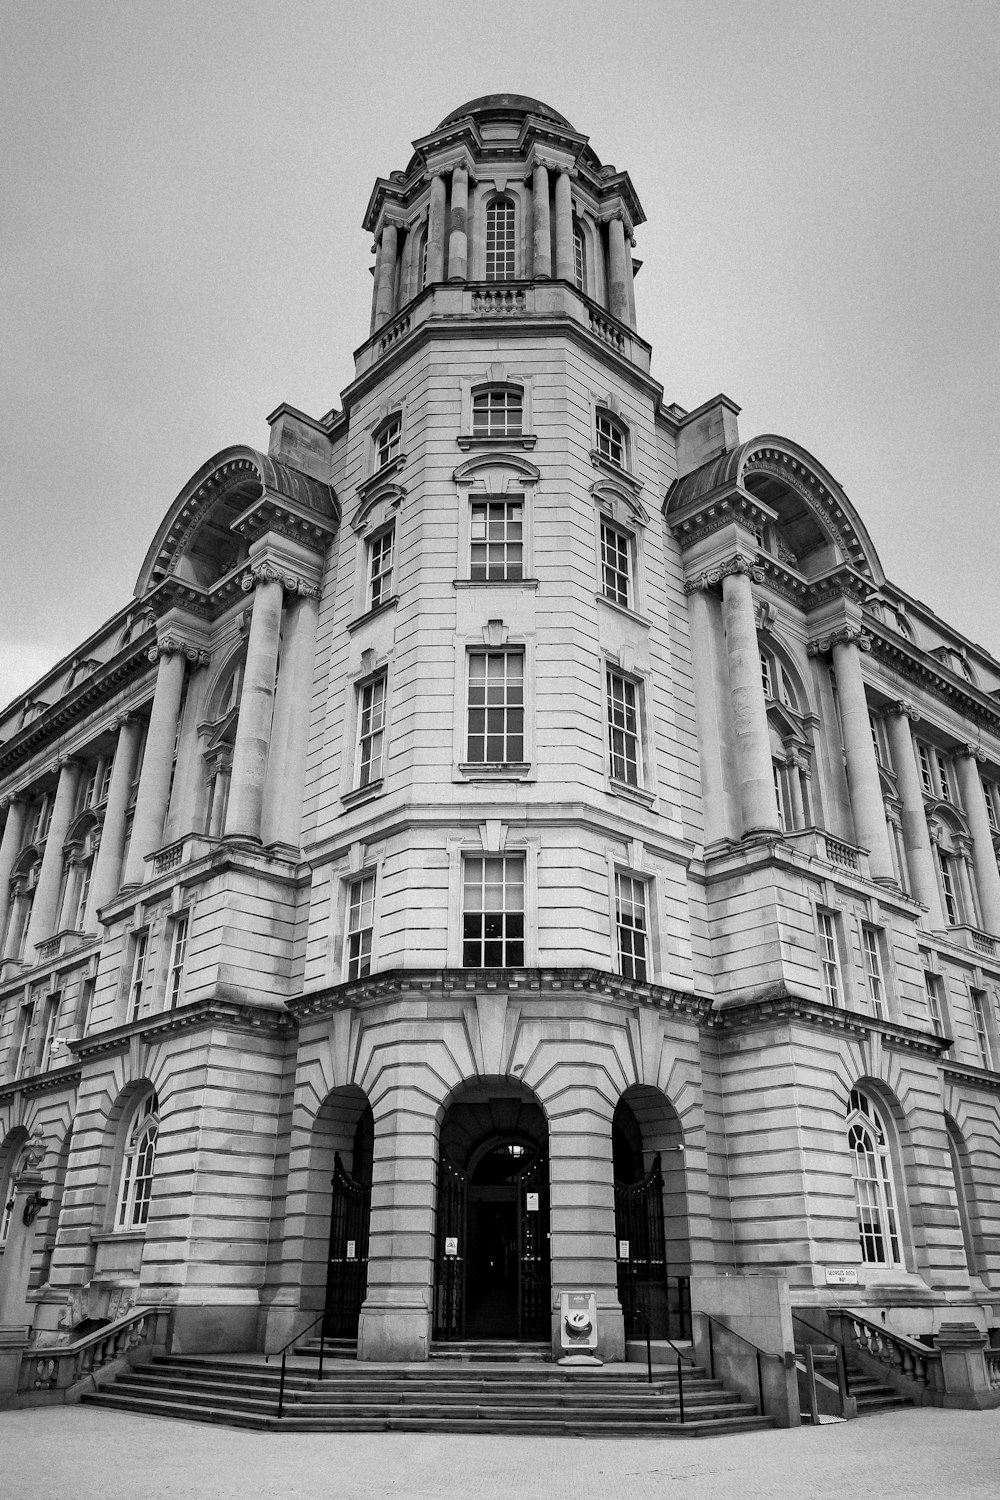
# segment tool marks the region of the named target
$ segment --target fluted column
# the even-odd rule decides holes
[[[976,746],[965,745],[957,757],[957,764],[960,792],[972,835],[972,862],[983,925],[988,933],[1000,935],[1000,875],[995,854],[985,798],[979,771],[979,764],[983,756]]]
[[[377,329],[385,324],[392,316],[394,309],[395,277],[397,253],[397,226],[390,222],[385,222],[381,231],[376,269],[375,313],[374,329]]]
[[[533,171],[532,192],[533,214],[533,277],[538,278],[550,278],[552,273],[551,256],[551,238],[548,171],[545,165],[536,164]]]
[[[449,220],[449,238],[448,271],[449,280],[465,280],[467,276],[468,254],[467,220],[468,216],[468,172],[466,167],[461,165],[454,168],[451,179],[451,202]]]
[[[80,767],[78,762],[66,759],[61,766],[55,796],[24,947],[24,959],[29,965],[35,961],[34,948],[56,931],[63,866],[63,848],[74,812]]]
[[[269,751],[263,827],[263,842],[298,848],[312,695],[312,679],[319,610],[318,588],[297,597],[287,608]]]
[[[445,226],[445,184],[442,174],[435,174],[431,181],[427,241],[427,268],[426,281],[428,285],[443,280],[444,272]]]
[[[178,715],[184,682],[186,644],[170,635],[149,650],[149,658],[158,663],[157,674],[123,884],[137,885],[144,880],[146,857],[160,846],[167,809]]]
[[[609,309],[613,316],[625,323],[629,323],[629,302],[628,279],[631,273],[626,250],[624,225],[621,216],[616,216],[609,221]]]
[[[260,843],[265,783],[272,723],[283,598],[283,579],[269,563],[263,563],[244,575],[242,588],[255,590],[233,757],[232,780],[225,829],[225,835]]]
[[[28,808],[27,801],[19,796],[7,799],[7,815],[0,847],[0,940],[5,930],[11,909],[10,887],[14,865],[23,845]]]
[[[879,769],[872,736],[869,707],[860,665],[860,651],[870,649],[870,638],[855,626],[843,626],[817,645],[822,649],[832,649],[847,767],[849,787],[857,843],[868,850],[870,871],[874,879],[895,882]]]
[[[933,930],[940,930],[944,926],[935,859],[928,830],[920,778],[917,767],[910,725],[918,716],[913,706],[901,700],[890,706],[886,716],[891,757],[902,804],[901,812],[904,849],[913,896],[928,908],[928,925]]]
[[[128,714],[119,721],[118,736],[98,850],[95,858],[87,916],[85,922],[88,931],[97,912],[117,894],[121,883],[128,804],[135,775],[142,728],[141,722],[135,714]]]
[[[568,169],[560,169],[556,178],[555,188],[556,248],[556,277],[573,283],[575,274],[573,242],[572,195],[571,177]]]
[[[780,832],[780,824],[774,782],[765,697],[760,667],[760,656],[750,579],[760,580],[760,575],[746,558],[738,556],[708,575],[709,581],[721,578],[723,597],[723,614],[729,670],[732,717],[742,818],[741,831],[744,836],[762,832]]]

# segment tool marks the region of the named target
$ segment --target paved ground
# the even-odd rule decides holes
[[[76,1406],[0,1412],[0,1493],[4,1500],[320,1500],[572,1500],[755,1500],[759,1497],[853,1500],[955,1500],[1000,1494],[1000,1410],[983,1413],[929,1409],[884,1413],[846,1424],[694,1440],[599,1440],[383,1434],[263,1434]]]

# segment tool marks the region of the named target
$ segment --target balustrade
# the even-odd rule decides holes
[[[19,1386],[22,1393],[66,1391],[87,1377],[125,1357],[138,1347],[165,1343],[165,1326],[169,1310],[157,1308],[133,1309],[128,1315],[72,1343],[29,1351],[22,1360]]]
[[[858,1314],[846,1310],[830,1309],[830,1317],[838,1321],[841,1334],[847,1347],[852,1347],[876,1360],[893,1374],[908,1382],[932,1393],[941,1393],[944,1389],[940,1353],[932,1347],[873,1323]]]

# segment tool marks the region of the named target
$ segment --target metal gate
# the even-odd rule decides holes
[[[454,1166],[443,1152],[439,1162],[435,1280],[435,1304],[434,1339],[461,1339],[464,1328],[466,1246],[466,1200],[467,1174]]]
[[[367,1288],[371,1188],[356,1181],[347,1171],[338,1152],[335,1156],[335,1173],[331,1180],[332,1198],[326,1301],[327,1313],[322,1330],[326,1337],[356,1337],[360,1312]]]
[[[615,1182],[615,1202],[617,1253],[617,1279],[627,1338],[645,1337],[647,1314],[654,1336],[689,1337],[690,1326],[689,1277],[669,1276],[666,1255],[661,1158],[658,1152],[647,1175],[637,1183]]]
[[[519,1282],[518,1315],[519,1337],[524,1340],[547,1340],[551,1334],[549,1237],[548,1164],[546,1155],[539,1153],[529,1167],[517,1177],[519,1214]]]

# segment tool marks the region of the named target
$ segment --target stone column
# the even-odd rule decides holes
[[[959,901],[963,916],[964,923],[975,928],[980,926],[981,920],[978,908],[977,893],[973,876],[971,852],[968,840],[962,840],[953,864],[958,876],[960,889],[959,894]]]
[[[781,832],[774,782],[769,733],[751,584],[751,578],[760,582],[760,574],[746,558],[738,556],[708,575],[710,581],[721,576],[734,736],[738,769],[743,835]]]
[[[427,233],[427,266],[426,285],[444,280],[445,220],[445,185],[443,176],[439,173],[433,176],[431,181],[429,213]]]
[[[870,649],[870,638],[855,626],[844,626],[818,645],[832,650],[856,839],[859,845],[868,850],[870,871],[874,879],[895,883],[879,770],[872,736],[870,714],[860,663],[860,651]]]
[[[940,930],[944,925],[936,865],[928,830],[921,785],[910,728],[910,720],[916,721],[918,714],[911,704],[900,700],[889,708],[886,717],[892,762],[902,803],[901,813],[904,849],[913,896],[928,908],[928,925],[933,930]]]
[[[157,674],[123,883],[130,886],[141,883],[144,879],[146,857],[160,846],[168,802],[178,716],[183,688],[187,645],[176,637],[167,634],[149,653],[149,659],[158,662]]]
[[[263,843],[284,845],[298,850],[312,693],[312,679],[319,611],[318,588],[302,585],[303,590],[287,608],[269,751],[263,825]]]
[[[255,589],[244,676],[233,756],[232,781],[224,835],[260,843],[265,783],[272,723],[283,600],[283,578],[266,561],[245,574],[242,581],[243,590]]]
[[[629,324],[629,299],[628,280],[632,274],[626,251],[624,224],[621,216],[616,216],[609,221],[609,309],[612,315],[624,323]]]
[[[451,179],[451,202],[449,222],[448,278],[452,280],[464,281],[467,277],[468,255],[467,221],[468,215],[468,172],[466,167],[461,165],[454,168]]]
[[[95,858],[87,916],[87,931],[101,908],[117,894],[121,883],[128,804],[135,775],[142,728],[141,720],[134,714],[128,714],[119,719],[118,736],[99,844]]]
[[[733,837],[723,757],[723,747],[726,740],[723,709],[724,691],[720,679],[724,659],[717,644],[722,638],[721,603],[704,578],[685,583],[688,600],[695,706],[701,773],[705,844],[709,845],[720,839]]]
[[[397,226],[393,223],[387,222],[383,224],[379,242],[379,249],[376,267],[375,312],[374,329],[381,327],[391,318],[394,310],[395,276],[397,252]]]
[[[962,800],[972,835],[972,860],[983,925],[987,932],[994,935],[1000,935],[1000,875],[994,850],[985,797],[979,773],[979,763],[984,757],[977,747],[966,744],[957,756],[958,779]]]
[[[571,177],[568,169],[560,169],[555,183],[556,253],[556,276],[573,284],[575,277],[573,234],[572,199]]]
[[[205,775],[202,740],[197,728],[204,716],[209,674],[193,667],[189,674],[183,714],[179,729],[177,752],[164,842],[170,843],[194,831]],[[208,662],[206,656],[198,662]]]
[[[23,845],[28,806],[26,800],[20,797],[7,798],[7,815],[0,847],[0,936],[2,936],[9,918],[11,905],[10,890],[13,868]]]
[[[538,278],[550,278],[552,273],[551,256],[551,240],[548,169],[540,163],[535,165],[533,172],[532,199],[533,207],[533,277]]]
[[[24,949],[25,962],[30,965],[36,961],[34,948],[56,931],[63,866],[63,847],[74,812],[80,768],[76,761],[64,760],[60,770],[49,829],[46,839]]]
[[[789,810],[792,829],[800,829],[805,827],[805,815],[800,776],[800,762],[798,753],[794,748],[786,749],[786,762],[787,782],[791,806]]]
[[[625,261],[626,277],[625,284],[627,297],[628,315],[626,320],[632,329],[636,329],[635,288],[635,278],[631,253],[634,241],[630,233],[625,234]]]

